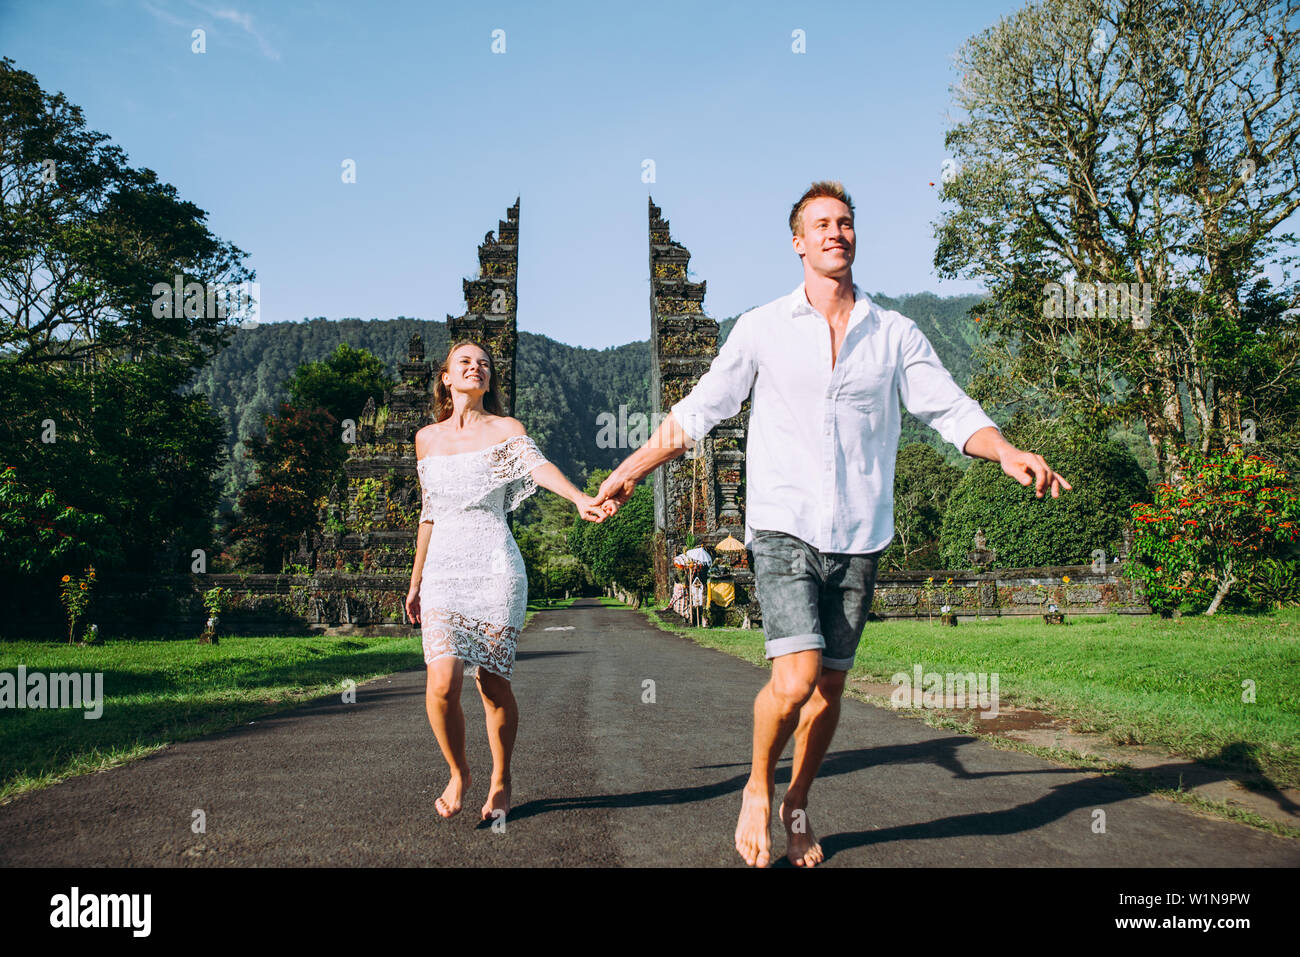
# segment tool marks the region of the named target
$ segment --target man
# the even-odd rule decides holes
[[[787,856],[795,866],[813,867],[824,859],[807,816],[808,793],[837,726],[842,692],[872,601],[878,558],[893,537],[893,480],[900,428],[899,401],[966,455],[999,462],[1007,475],[1054,497],[1072,487],[1038,455],[1016,449],[946,372],[926,337],[911,319],[875,305],[851,280],[856,244],[852,201],[838,182],[817,182],[794,204],[789,219],[794,250],[803,261],[804,282],[791,294],[741,315],[707,373],[671,411],[645,445],[620,464],[602,485],[595,502],[625,503],[641,478],[699,441],[719,422],[735,414],[753,389],[748,431],[745,545],[751,546],[771,677],[755,699],[752,771],[745,788],[734,844],[748,865],[767,866],[771,857],[770,822],[775,766],[792,733],[795,739],[792,779],[778,812],[787,831]]]

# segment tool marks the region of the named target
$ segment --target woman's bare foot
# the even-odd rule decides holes
[[[748,785],[743,792],[742,806],[735,835],[735,847],[749,866],[767,867],[770,862],[771,841],[770,832],[770,793],[752,791]]]
[[[442,818],[450,818],[461,811],[463,795],[471,782],[470,775],[461,776],[453,774],[443,793],[435,802],[435,809]]]
[[[812,831],[805,807],[792,807],[788,810],[784,800],[778,810],[787,833],[787,857],[795,867],[812,867],[824,861],[824,854]]]
[[[503,811],[502,818],[508,815],[511,805],[511,780],[507,779],[503,782],[493,782],[490,788],[488,797],[481,811],[481,819],[485,821],[496,821],[495,811]]]

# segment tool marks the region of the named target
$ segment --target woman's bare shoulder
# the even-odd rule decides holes
[[[494,424],[497,426],[498,432],[502,440],[516,436],[527,435],[526,431],[522,423],[516,418],[509,416],[499,416],[500,421]]]
[[[421,458],[434,452],[438,443],[438,435],[441,430],[437,423],[431,423],[417,430],[414,440],[416,457]]]

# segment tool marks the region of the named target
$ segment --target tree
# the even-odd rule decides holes
[[[142,574],[189,569],[193,550],[209,547],[215,490],[212,473],[221,463],[222,432],[204,396],[177,394],[186,379],[219,348],[240,314],[221,314],[217,283],[246,283],[253,275],[241,266],[245,254],[214,236],[203,223],[206,215],[148,169],[131,169],[124,153],[102,134],[85,129],[82,112],[61,94],[44,93],[33,76],[0,59],[0,453],[29,489],[51,489],[65,505],[89,517],[79,532],[106,582],[123,570]],[[26,575],[4,582],[18,601],[48,599],[54,593]],[[211,310],[205,294],[172,302],[176,279],[214,292]]]
[[[265,437],[251,439],[249,456],[258,466],[258,480],[240,496],[241,517],[230,529],[227,537],[240,564],[253,564],[268,573],[280,573],[287,556],[296,546],[299,536],[315,524],[320,497],[326,494],[346,456],[346,446],[338,440],[338,422],[324,409],[301,410],[284,403],[278,416],[267,417]]]
[[[641,484],[613,517],[599,523],[575,522],[569,534],[570,549],[590,570],[594,581],[601,586],[618,584],[642,596],[654,588],[654,583],[651,547],[654,529],[653,493],[649,485]],[[594,496],[611,470],[595,470],[588,479],[585,492]]]
[[[1261,448],[1294,455],[1294,420],[1300,407],[1300,350],[1293,283],[1275,287],[1261,275],[1270,263],[1285,270],[1296,258],[1275,251],[1295,238],[1280,228],[1300,204],[1296,141],[1300,133],[1300,77],[1294,4],[1256,0],[1044,0],[1003,19],[962,47],[955,101],[967,114],[945,137],[954,158],[941,193],[953,206],[938,222],[936,264],[941,275],[984,279],[991,296],[973,311],[980,327],[982,372],[972,381],[971,394],[980,399],[1032,404],[1100,425],[1142,423],[1167,480],[1178,475],[1188,446],[1204,451],[1258,436]]]
[[[45,94],[34,77],[6,58],[0,61],[0,246],[0,353],[20,364],[53,364],[94,369],[111,358],[132,360],[149,355],[179,357],[193,370],[220,348],[253,304],[251,296],[231,314],[225,293],[251,280],[254,274],[241,265],[247,254],[213,236],[204,224],[206,212],[180,199],[173,185],[159,182],[153,170],[130,168],[120,147],[106,145],[107,135],[85,129],[82,111],[60,94]],[[178,279],[184,294],[178,302],[171,293]]]
[[[339,425],[344,418],[358,417],[368,397],[377,395],[381,398],[392,383],[384,374],[382,361],[369,352],[341,343],[326,360],[300,364],[284,384],[292,400],[281,404],[279,417],[266,416],[266,436],[246,440],[250,460],[259,466],[257,478],[241,493],[239,502],[242,515],[228,519],[225,537],[229,543],[243,542],[235,551],[241,562],[249,562],[271,572],[279,572],[286,553],[294,548],[300,535],[316,524],[318,499],[343,478],[347,451]]]
[[[385,393],[396,384],[385,372],[382,360],[366,350],[355,348],[347,343],[340,343],[329,357],[319,362],[309,362],[300,364],[285,384],[291,405],[303,411],[321,407],[341,422],[348,418],[356,419],[363,409],[368,398],[373,397],[381,403]]]
[[[15,576],[35,575],[93,564],[95,553],[88,544],[88,536],[106,523],[102,515],[88,514],[59,501],[54,489],[48,488],[39,493],[24,485],[15,466],[7,466],[0,474],[0,572],[8,582]]]

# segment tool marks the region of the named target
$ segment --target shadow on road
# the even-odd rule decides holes
[[[819,839],[828,860],[840,851],[889,842],[978,835],[1004,835],[1035,830],[1081,809],[1091,810],[1134,799],[1141,792],[1110,776],[1092,776],[1052,786],[1050,792],[1033,800],[1008,807],[956,815],[894,827],[828,834]],[[876,767],[923,763],[937,765],[962,780],[1028,775],[1065,775],[1073,777],[1090,772],[1072,768],[1047,766],[1028,770],[969,771],[960,760],[958,748],[982,742],[974,736],[950,736],[914,744],[834,752],[827,756],[818,775],[819,779],[864,771]],[[555,811],[681,805],[734,795],[739,808],[739,796],[748,777],[748,762],[734,764],[697,766],[697,770],[744,768],[741,772],[711,784],[579,797],[541,798],[524,803],[511,811],[510,820],[518,820]],[[774,775],[778,786],[788,784],[791,776],[790,758],[783,758]],[[1180,768],[1163,766],[1143,769],[1143,773],[1157,775]],[[900,794],[898,799],[916,803],[911,796]],[[778,866],[790,866],[782,855]]]

